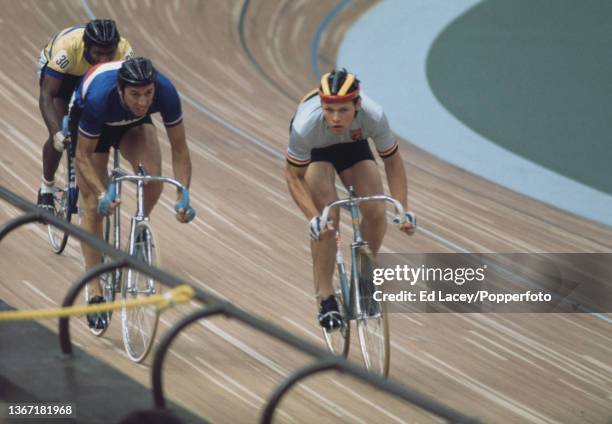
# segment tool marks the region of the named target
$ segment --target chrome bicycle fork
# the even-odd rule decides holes
[[[352,186],[348,187],[349,197],[345,203],[340,206],[348,210],[351,216],[351,223],[353,230],[354,238],[351,244],[351,270],[350,281],[347,277],[345,262],[341,250],[339,229],[336,233],[336,243],[337,247],[336,258],[339,273],[342,277],[341,288],[344,301],[349,319],[353,319],[362,314],[362,305],[355,299],[360,299],[359,275],[358,262],[357,257],[359,248],[366,244],[364,240],[360,229],[361,217],[359,210],[358,202],[352,200],[357,197]],[[353,293],[350,289],[351,283],[354,291]]]
[[[114,151],[113,168],[111,172],[111,178],[117,185],[117,197],[121,198],[122,180],[132,180],[136,185],[136,201],[137,209],[134,215],[131,219],[131,228],[129,238],[129,255],[134,254],[135,229],[137,223],[149,219],[145,216],[144,207],[144,186],[146,178],[146,172],[142,164],[138,165],[136,176],[139,178],[130,179],[130,173],[120,167],[119,149],[115,147]],[[114,247],[120,251],[121,230],[120,219],[121,206],[120,204],[115,208],[114,215],[114,236],[115,234]]]

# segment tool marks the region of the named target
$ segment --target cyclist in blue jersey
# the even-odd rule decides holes
[[[150,117],[152,113],[160,112],[170,141],[174,176],[184,186],[189,187],[191,176],[191,163],[183,121],[181,104],[177,91],[170,80],[156,70],[150,60],[142,57],[136,57],[125,61],[110,62],[98,65],[87,73],[76,92],[70,115],[71,134],[78,134],[76,153],[76,167],[83,212],[82,229],[102,237],[102,217],[97,211],[108,213],[118,204],[103,205],[106,188],[105,184],[110,146],[119,147],[121,154],[135,169],[141,162],[149,175],[161,175],[161,152],[155,128]],[[148,217],[161,195],[162,184],[149,182],[145,186],[145,212]],[[101,253],[83,242],[81,246],[87,270],[101,262]],[[90,304],[103,302],[100,284],[90,284]],[[196,214],[190,207],[189,210],[177,209],[176,216],[181,223],[189,222]],[[100,315],[88,316],[89,325],[97,328],[107,325],[99,319]],[[181,199],[182,194],[178,192],[177,204]]]

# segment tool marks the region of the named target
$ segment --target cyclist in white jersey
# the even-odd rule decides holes
[[[360,95],[359,80],[352,74],[343,69],[330,72],[322,76],[320,88],[308,94],[300,104],[291,122],[289,145],[287,153],[286,178],[291,195],[309,221],[315,289],[320,299],[319,324],[328,329],[342,327],[342,320],[333,291],[332,284],[335,262],[336,245],[334,235],[338,224],[339,214],[337,210],[331,216],[332,221],[322,228],[320,214],[326,205],[338,199],[335,183],[336,172],[345,186],[353,186],[357,196],[384,194],[382,181],[367,140],[371,138],[384,164],[391,196],[399,200],[408,212],[406,174],[396,141],[381,107],[365,95]],[[379,251],[386,229],[385,206],[379,202],[369,202],[359,205],[363,220],[361,226],[362,234],[374,254]],[[406,212],[407,222],[400,226],[400,230],[411,235],[416,227],[415,213]]]

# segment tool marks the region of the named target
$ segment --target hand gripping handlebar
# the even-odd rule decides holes
[[[337,200],[325,207],[321,216],[321,228],[324,228],[327,224],[330,211],[334,208],[342,206],[345,207],[350,207],[366,201],[386,201],[392,203],[399,217],[400,225],[405,223],[406,219],[403,207],[399,201],[387,195],[372,195],[374,196],[351,197],[344,199]]]

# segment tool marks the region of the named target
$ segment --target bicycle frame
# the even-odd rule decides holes
[[[76,146],[76,142],[72,141],[68,145],[67,163],[68,181],[68,210],[71,214],[75,214],[78,212],[77,199],[77,192],[76,175],[75,164]]]
[[[119,149],[115,147],[114,152],[113,166],[108,185],[115,184],[116,188],[117,198],[121,197],[122,182],[129,181],[136,184],[136,203],[137,209],[131,220],[128,250],[129,255],[133,255],[135,250],[135,233],[138,222],[147,221],[150,219],[145,215],[144,204],[144,185],[148,182],[157,182],[168,183],[180,189],[184,193],[188,189],[178,181],[168,177],[153,176],[147,175],[143,165],[139,164],[135,175],[119,167]],[[115,208],[113,217],[114,235],[114,246],[117,250],[121,249],[120,205]],[[115,290],[118,289],[117,284],[120,278],[116,278],[115,285]],[[120,271],[117,271],[116,277],[120,277]],[[130,274],[131,268],[128,272]]]
[[[323,227],[327,224],[330,211],[334,208],[342,207],[348,210],[351,216],[351,223],[354,237],[351,246],[351,266],[350,287],[346,287],[349,283],[347,276],[343,257],[340,247],[340,234],[338,228],[336,232],[336,241],[337,247],[336,260],[339,267],[341,291],[348,321],[353,320],[362,315],[361,305],[353,300],[360,297],[358,280],[359,272],[357,268],[357,258],[359,249],[368,243],[363,239],[360,227],[361,217],[359,209],[359,204],[363,202],[372,201],[386,201],[392,203],[400,217],[400,224],[405,222],[404,210],[401,204],[395,199],[387,195],[357,196],[356,195],[352,186],[348,188],[349,194],[349,198],[334,201],[323,210],[321,221]],[[351,291],[351,289],[356,290],[356,297]]]
[[[76,154],[76,142],[73,141],[65,145],[65,152],[61,152],[61,157],[65,155],[66,165],[66,170],[65,181],[62,181],[61,187],[55,187],[53,194],[53,202],[54,212],[57,216],[70,221],[72,215],[76,216],[79,212],[78,203],[78,189],[76,183],[75,156]],[[55,253],[60,254],[64,251],[69,237],[68,233],[63,232],[53,225],[47,225],[47,230],[49,241]],[[62,117],[62,132],[66,138],[69,134],[68,125],[68,116]]]
[[[68,201],[67,204],[68,212],[75,215],[78,211],[77,199],[78,195],[76,180],[75,160],[76,152],[76,136],[67,146],[67,170],[68,190],[67,197]],[[62,118],[62,132],[65,136],[69,136],[69,116],[67,115]]]
[[[113,169],[110,182],[117,184],[117,197],[120,197],[121,191],[121,183],[124,181],[130,181],[135,183],[137,187],[137,210],[135,214],[131,219],[132,229],[130,233],[130,247],[133,243],[135,225],[141,221],[149,220],[144,211],[144,185],[148,182],[157,182],[168,183],[184,191],[188,190],[181,183],[171,178],[146,175],[143,167],[140,163],[136,175],[131,175],[122,169],[118,168]],[[115,225],[116,245],[120,237],[120,232],[118,222],[116,220]],[[119,220],[119,205],[115,210],[115,219]],[[132,254],[134,252],[130,249],[129,253]]]
[[[406,219],[403,207],[397,200],[385,195],[357,196],[352,186],[348,187],[349,197],[341,200],[337,200],[325,207],[321,215],[321,227],[326,227],[331,209],[343,207],[349,211],[351,218],[351,224],[353,231],[353,240],[351,244],[351,274],[349,279],[341,250],[339,224],[336,233],[336,264],[339,277],[338,284],[332,283],[342,314],[344,323],[342,327],[337,329],[323,329],[324,336],[328,347],[332,353],[347,356],[350,348],[351,321],[355,321],[362,355],[367,368],[386,377],[389,371],[390,361],[390,343],[389,326],[384,303],[376,301],[371,290],[375,290],[368,276],[370,271],[367,266],[370,252],[367,241],[363,239],[360,226],[361,222],[360,206],[361,202],[376,201],[392,202],[399,216],[400,224],[406,223]]]

